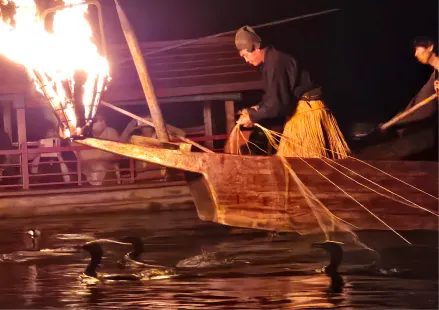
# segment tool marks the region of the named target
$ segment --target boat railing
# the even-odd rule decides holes
[[[81,160],[81,152],[95,150],[87,146],[67,146],[41,147],[38,143],[29,142],[27,147],[8,150],[0,150],[0,193],[6,193],[21,190],[56,188],[94,187],[112,185],[118,185],[171,180],[183,180],[183,175],[178,172],[169,173],[169,170],[161,166],[137,161],[128,157],[118,156],[102,160],[108,163],[96,172],[105,172],[105,177],[99,182],[93,186],[85,173],[87,161]],[[227,135],[190,137],[190,139],[202,144],[208,141],[219,141],[227,139]],[[214,152],[223,152],[223,147],[214,148]]]

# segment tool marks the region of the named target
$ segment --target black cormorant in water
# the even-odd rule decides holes
[[[325,272],[331,279],[331,284],[329,290],[332,293],[338,293],[342,292],[342,287],[343,289],[344,284],[343,280],[338,271],[338,269],[343,259],[343,250],[341,246],[341,243],[332,241],[328,241],[321,243],[313,243],[312,247],[324,249],[328,253],[330,257],[330,262],[328,266],[323,267],[321,271]]]
[[[437,279],[438,271],[438,248],[419,245],[410,245],[401,247],[393,247],[382,250],[377,261],[362,268],[349,269],[343,272],[344,275],[359,275],[382,276],[386,276],[410,278],[433,278]],[[316,243],[311,246],[323,249],[330,255],[330,264],[321,270],[334,280],[341,280],[338,270],[343,258],[343,250],[340,243],[331,241],[321,243]]]
[[[141,280],[144,276],[142,273],[132,274],[110,274],[98,273],[96,270],[99,266],[102,260],[103,255],[103,251],[101,245],[97,242],[92,241],[83,245],[81,248],[89,254],[91,259],[85,270],[81,276],[80,275],[81,280],[94,282],[99,281],[137,281]]]
[[[132,245],[132,250],[123,257],[119,262],[120,265],[124,267],[156,268],[166,270],[171,269],[171,268],[159,265],[155,265],[147,263],[141,260],[141,256],[144,252],[144,246],[141,238],[131,236],[121,239],[122,242],[128,243]]]
[[[83,245],[82,248],[84,251],[88,252],[91,258],[90,262],[81,276],[80,275],[81,280],[88,282],[95,282],[100,281],[104,282],[117,281],[133,281],[148,280],[164,278],[168,278],[171,276],[166,272],[155,269],[145,269],[140,272],[136,273],[131,273],[109,274],[99,273],[96,271],[100,264],[103,256],[103,251],[101,245],[96,241],[92,241]]]
[[[325,266],[322,270],[323,271],[328,275],[338,273],[338,269],[343,259],[343,250],[340,243],[332,241],[325,241],[327,242],[319,243],[314,243],[313,242],[312,247],[324,249],[329,255],[330,257],[330,261],[329,265]]]

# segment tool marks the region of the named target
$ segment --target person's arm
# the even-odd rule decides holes
[[[265,93],[262,100],[258,105],[259,109],[249,109],[249,114],[250,120],[255,123],[263,119],[277,117],[282,111],[284,106],[288,104],[291,100],[290,95],[290,87],[294,86],[296,72],[295,67],[293,62],[286,63],[278,62],[277,63],[267,68]],[[293,81],[290,81],[290,77],[292,77]]]
[[[128,123],[126,127],[122,133],[120,137],[120,142],[128,142],[129,139],[132,132],[136,129],[138,120],[134,119]]]

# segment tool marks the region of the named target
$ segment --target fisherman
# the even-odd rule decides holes
[[[435,43],[431,38],[427,37],[417,37],[413,42],[415,50],[415,56],[421,63],[430,65],[432,67],[437,71],[439,70],[439,58],[437,54],[437,47]]]
[[[439,58],[437,52],[437,45],[431,38],[427,37],[418,37],[413,40],[413,46],[415,50],[415,56],[420,63],[431,66],[434,69],[429,79],[425,85],[421,89],[418,94],[414,97],[407,107],[408,108],[414,106],[423,100],[429,97],[435,93],[439,87],[438,75],[439,67]],[[428,107],[423,109],[424,111],[421,116],[426,115],[430,115],[437,111],[437,102],[433,101]]]
[[[150,179],[162,179],[164,180],[168,177],[171,170],[156,164],[146,162],[146,161],[135,160],[135,171],[137,180]],[[150,138],[157,139],[157,135],[154,127],[136,119],[132,119],[128,124],[122,133],[120,138],[120,142],[129,143],[132,136],[137,135]],[[140,117],[147,119],[151,118],[149,113]]]
[[[438,76],[439,62],[439,58],[437,52],[437,47],[434,41],[428,37],[418,37],[413,40],[414,55],[420,63],[431,66],[434,69],[428,80],[419,91],[412,99],[406,107],[401,113],[417,105],[438,92],[439,86]],[[427,124],[426,120],[436,121],[437,105],[437,99],[431,101],[414,112],[396,123],[394,124],[397,126],[404,126],[410,123]],[[407,129],[403,128],[398,131],[402,134]]]
[[[282,156],[346,158],[350,154],[350,150],[339,128],[335,118],[323,102],[321,88],[317,86],[306,69],[302,68],[295,58],[290,55],[280,51],[270,45],[266,45],[250,26],[244,26],[238,30],[235,36],[235,43],[240,55],[248,63],[257,67],[261,65],[265,92],[262,101],[257,105],[243,111],[237,123],[245,127],[251,127],[262,120],[281,116],[287,118],[277,154]]]
[[[118,132],[113,128],[108,126],[105,119],[103,115],[99,114],[97,115],[96,116],[95,121],[92,127],[92,131],[93,137],[95,137],[101,139],[116,141],[119,141],[120,137]]]
[[[439,58],[437,50],[437,46],[431,38],[425,37],[414,39],[415,55],[419,62],[432,66],[434,69],[432,76],[434,79],[433,87],[435,92],[438,93],[439,89]]]
[[[92,149],[94,150],[85,150],[80,152],[76,152],[76,155],[82,164],[83,172],[86,177],[88,182],[93,185],[102,185],[103,181],[105,178],[107,170],[112,170],[115,172],[118,184],[121,184],[120,168],[119,163],[115,158],[114,154],[108,152]],[[97,113],[92,128],[92,134],[94,138],[120,142],[120,137],[116,129],[108,126],[103,115]]]

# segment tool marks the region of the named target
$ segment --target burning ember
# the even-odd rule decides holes
[[[43,15],[38,10],[34,0],[0,0],[1,17],[0,24],[0,53],[13,61],[24,65],[38,92],[42,94],[50,103],[62,129],[63,137],[82,136],[86,126],[90,126],[94,117],[103,92],[109,79],[109,66],[107,60],[99,54],[98,50],[92,39],[92,30],[86,18],[88,5],[81,0],[64,0],[64,6],[54,12],[52,29],[48,30]]]

